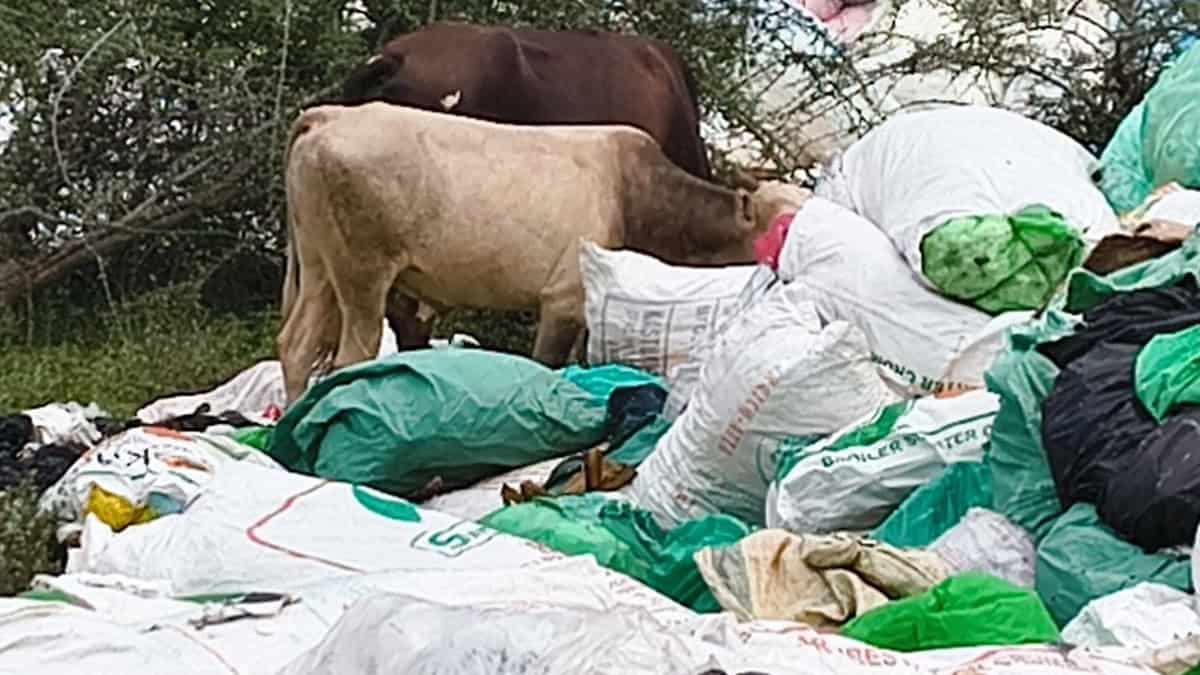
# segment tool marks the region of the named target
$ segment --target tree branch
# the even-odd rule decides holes
[[[30,259],[13,260],[0,264],[0,307],[8,306],[32,291],[58,281],[96,256],[110,254],[152,233],[160,233],[199,216],[209,209],[220,205],[241,190],[241,180],[252,168],[252,164],[246,161],[221,182],[173,207],[155,207],[139,208],[104,230],[69,242],[56,250]]]
[[[55,155],[65,186],[73,192],[78,191],[71,179],[62,152],[58,132],[58,120],[62,98],[70,87],[73,81],[89,58],[120,29],[130,20],[126,15],[96,41],[84,54],[67,75],[52,101],[51,128],[52,143]]]

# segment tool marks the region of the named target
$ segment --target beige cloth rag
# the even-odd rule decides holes
[[[894,599],[925,592],[950,575],[949,566],[935,553],[918,550],[901,550],[885,544],[845,534],[819,535],[795,535],[782,530],[761,530],[728,547],[703,549],[693,556],[703,577],[723,609],[732,612],[740,620],[758,619],[795,621],[818,627],[837,627]]]

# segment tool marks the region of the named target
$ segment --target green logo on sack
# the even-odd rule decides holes
[[[407,522],[421,522],[421,517],[416,507],[406,500],[388,496],[374,491],[367,487],[355,485],[352,489],[352,494],[361,506],[374,513],[389,519]]]
[[[422,532],[410,543],[413,549],[437,553],[446,557],[455,558],[470,550],[477,548],[494,538],[500,532],[471,521],[461,521],[445,529],[431,532]]]

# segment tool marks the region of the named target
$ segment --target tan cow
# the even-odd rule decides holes
[[[285,158],[289,235],[282,310],[285,322],[277,340],[289,403],[297,399],[314,367],[338,369],[372,358],[379,346],[389,290],[395,285],[406,296],[436,309],[467,307],[505,311],[540,310],[533,357],[551,367],[564,364],[583,324],[583,295],[578,263],[581,238],[609,248],[634,248],[678,264],[731,264],[752,261],[752,244],[781,205],[776,198],[757,205],[746,190],[733,191],[695,178],[669,161],[649,134],[626,126],[516,126],[380,103],[355,107],[325,106],[305,110],[293,125]]]

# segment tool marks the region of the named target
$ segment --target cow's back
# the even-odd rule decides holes
[[[693,83],[684,63],[666,43],[645,37],[594,31],[555,31],[455,23],[437,23],[391,40],[380,53],[387,61],[378,82],[364,83],[355,92],[347,91],[348,99],[376,98],[428,110],[443,110],[449,102],[451,113],[514,124],[627,124],[646,130],[663,148],[666,155],[688,171],[707,179],[711,173],[699,134],[699,113]]]
[[[621,227],[619,146],[610,140],[637,131],[623,128],[520,127],[372,102],[361,107],[317,107],[304,113],[324,120],[295,144],[289,176],[313,176],[302,185],[289,180],[289,190],[316,189],[335,214],[335,223],[296,222],[298,236],[326,237],[331,226],[351,252],[379,253],[408,263],[398,283],[416,296],[447,304],[522,310],[532,305],[554,266],[565,255],[572,255],[580,236],[615,246]]]

